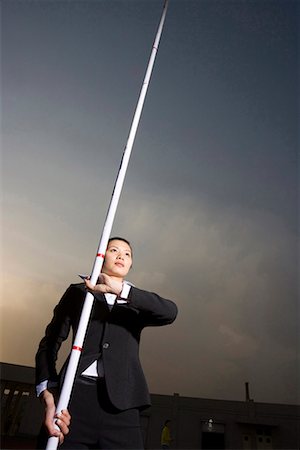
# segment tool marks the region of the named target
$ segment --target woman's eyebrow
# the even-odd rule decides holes
[[[106,249],[108,250],[112,249],[116,249],[120,251],[124,250],[124,252],[132,254],[131,250],[129,249],[123,249],[117,246],[113,245],[111,246],[110,246]]]

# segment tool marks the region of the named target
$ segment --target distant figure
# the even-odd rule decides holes
[[[161,448],[164,449],[169,449],[170,447],[171,441],[173,440],[171,437],[171,433],[169,425],[171,421],[170,420],[166,420],[163,427],[161,435]]]

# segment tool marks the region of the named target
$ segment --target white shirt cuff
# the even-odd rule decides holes
[[[126,299],[128,298],[131,287],[132,286],[125,281],[123,284],[123,288],[121,293],[120,296],[121,299]]]
[[[43,391],[49,388],[53,388],[58,386],[58,382],[54,382],[46,380],[44,380],[36,386],[36,391],[37,397],[39,397]]]

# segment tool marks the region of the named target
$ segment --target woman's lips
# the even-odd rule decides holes
[[[119,267],[124,267],[124,264],[120,262],[116,262],[115,265],[117,265]]]

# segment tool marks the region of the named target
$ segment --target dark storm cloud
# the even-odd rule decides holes
[[[232,399],[244,399],[244,381],[250,381],[253,396],[258,401],[295,402],[297,394],[297,180],[297,93],[298,89],[296,3],[292,1],[194,1],[172,0],[114,226],[113,233],[127,236],[134,244],[135,261],[131,276],[133,283],[176,300],[179,307],[179,319],[170,327],[146,330],[143,343],[142,356],[152,392]],[[162,6],[160,1],[12,2],[3,2],[2,86],[4,203],[5,213],[3,220],[5,271],[3,311],[7,320],[2,333],[9,345],[2,349],[2,360],[31,365],[36,346],[55,304],[69,283],[77,281],[77,273],[90,271],[111,192],[130,124]],[[22,336],[8,325],[15,314],[22,319]]]

